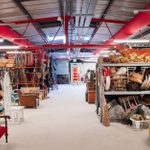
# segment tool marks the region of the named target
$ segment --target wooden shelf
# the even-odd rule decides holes
[[[21,67],[14,67],[18,69],[20,68],[21,70],[21,68],[23,69],[34,68],[32,69],[36,68],[34,69],[40,69],[42,67],[36,67],[32,66],[32,67],[23,66]]]
[[[149,67],[150,65],[150,63],[106,63],[102,64],[99,64],[99,66],[106,67],[135,67],[139,66],[144,67]]]
[[[19,82],[14,84],[44,84],[40,82],[39,83],[29,82],[24,83],[26,82]]]

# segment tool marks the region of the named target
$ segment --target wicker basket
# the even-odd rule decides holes
[[[6,67],[6,64],[2,62],[0,62],[0,67],[3,68],[1,67]]]
[[[135,120],[132,118],[129,119],[133,122],[132,123],[133,127],[137,129],[147,129],[149,127],[150,119],[148,120],[143,120],[139,121]]]
[[[118,91],[126,91],[127,87],[127,79],[126,75],[113,75],[111,78],[111,90]]]
[[[6,64],[6,67],[10,68],[15,67],[15,64]]]
[[[6,64],[8,63],[8,59],[0,59],[0,62]]]
[[[8,63],[13,64],[15,63],[15,59],[8,59]]]

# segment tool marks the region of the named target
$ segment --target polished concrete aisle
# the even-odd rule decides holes
[[[114,123],[109,127],[103,127],[100,123],[95,113],[95,105],[88,105],[85,101],[84,95],[85,91],[85,85],[61,85],[58,90],[51,92],[48,99],[40,102],[40,107],[37,109],[25,109],[25,122],[20,125],[9,125],[9,143],[7,144],[5,143],[4,138],[0,139],[0,150],[150,150],[150,139],[148,139],[148,135],[147,130],[141,131],[137,131],[130,128],[124,125]]]

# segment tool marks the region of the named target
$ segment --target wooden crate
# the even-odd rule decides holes
[[[94,91],[88,91],[87,97],[88,101],[88,103],[95,103],[96,93],[95,89]]]

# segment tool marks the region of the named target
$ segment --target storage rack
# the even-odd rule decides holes
[[[143,67],[148,68],[150,67],[150,63],[116,63],[118,64],[114,63],[105,63],[103,64],[97,64],[96,67],[96,111],[97,115],[100,115],[100,120],[102,123],[102,108],[101,110],[102,98],[101,100],[102,96],[102,78],[103,76],[102,71],[103,67],[128,67],[126,68],[133,67]],[[142,91],[143,90],[139,91],[104,91],[104,95],[121,95],[119,96],[124,95],[122,96],[129,95],[146,95],[150,94],[150,90]]]

